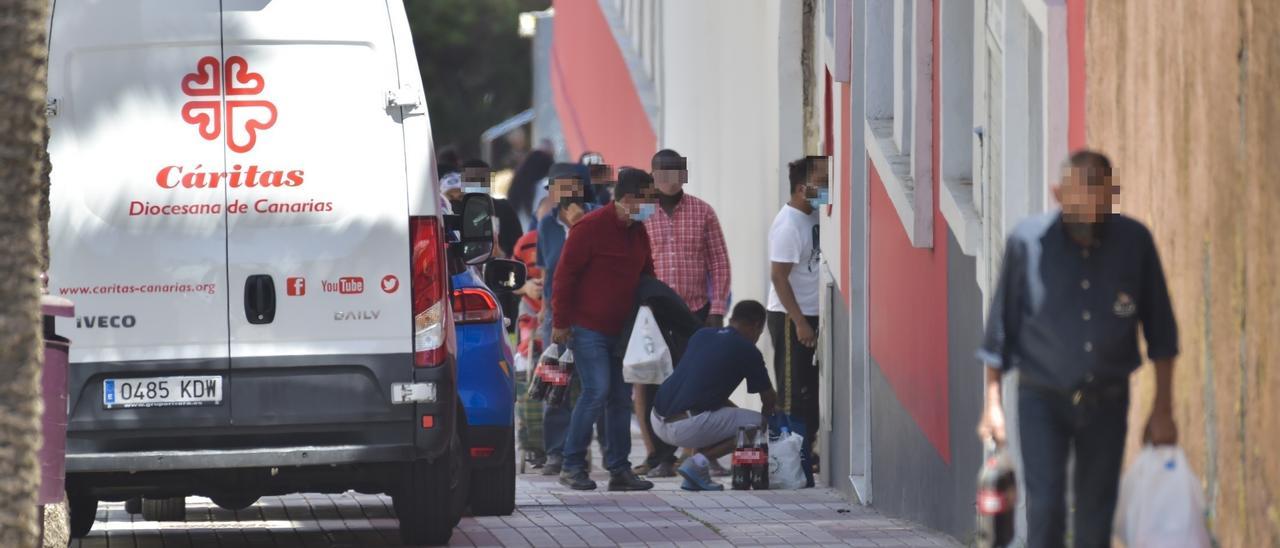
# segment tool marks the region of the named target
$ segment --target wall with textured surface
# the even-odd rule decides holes
[[[1119,210],[1145,221],[1153,231],[1168,276],[1181,331],[1181,351],[1176,374],[1175,415],[1188,456],[1205,485],[1215,532],[1223,546],[1280,546],[1280,371],[1280,238],[1274,233],[1280,218],[1280,87],[1280,3],[1273,0],[1218,0],[1198,2],[1131,0],[1124,2],[1094,1],[1087,4],[1087,144],[1112,156],[1121,190]],[[1135,404],[1131,415],[1130,458],[1138,446],[1153,387],[1153,373],[1148,366],[1135,379]]]

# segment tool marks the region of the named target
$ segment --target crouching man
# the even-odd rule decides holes
[[[761,352],[754,346],[767,325],[764,305],[755,301],[743,301],[734,306],[728,328],[703,328],[691,338],[678,365],[657,391],[650,419],[654,434],[672,446],[696,448],[698,452],[677,470],[684,479],[682,488],[689,491],[722,490],[723,486],[710,480],[710,461],[731,453],[735,447],[737,433],[740,427],[764,427],[765,418],[773,414],[776,399]],[[735,407],[728,398],[745,378],[749,392],[761,394],[763,413]]]

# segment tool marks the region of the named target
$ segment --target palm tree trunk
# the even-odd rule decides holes
[[[48,0],[0,0],[0,546],[35,546],[38,535],[36,496],[39,483],[38,451],[40,440],[41,393],[39,379],[42,348],[40,325],[38,276],[43,252],[38,218],[45,124],[44,112]]]

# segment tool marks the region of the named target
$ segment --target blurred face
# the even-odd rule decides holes
[[[1065,171],[1062,181],[1054,189],[1054,193],[1062,208],[1064,220],[1069,223],[1080,224],[1094,224],[1102,222],[1112,211],[1115,196],[1119,194],[1119,187],[1115,185],[1110,177],[1096,171],[1096,168],[1082,167],[1071,167]]]
[[[635,218],[638,216],[647,217],[646,210],[650,215],[656,207],[658,199],[658,193],[655,186],[641,187],[640,192],[622,197],[616,200],[617,206],[624,213],[629,216],[634,220],[643,220]]]
[[[579,180],[570,178],[553,180],[549,186],[548,193],[552,200],[554,205],[559,204],[575,199],[581,200],[584,195],[582,184]]]
[[[820,159],[808,159],[808,176],[805,186],[805,198],[812,200],[821,200],[822,203],[826,204],[826,197],[829,190],[829,170],[826,158]]]
[[[656,189],[662,194],[668,196],[674,196],[679,194],[687,182],[687,171],[674,169],[661,169],[653,171],[653,175]]]
[[[481,193],[488,193],[491,186],[492,177],[489,169],[485,168],[465,168],[462,175],[463,187],[462,192]]]

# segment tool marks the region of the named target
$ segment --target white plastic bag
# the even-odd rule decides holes
[[[650,308],[642,305],[637,314],[632,332],[628,343],[623,362],[623,377],[625,382],[635,384],[660,384],[674,371],[670,352]]]
[[[800,489],[806,487],[806,479],[802,469],[801,454],[803,443],[803,436],[785,429],[777,440],[769,440],[769,489]]]
[[[1200,482],[1189,467],[1183,450],[1175,446],[1148,446],[1143,448],[1122,479],[1116,513],[1114,535],[1130,548],[1208,548],[1211,543],[1205,523],[1205,510]]]

